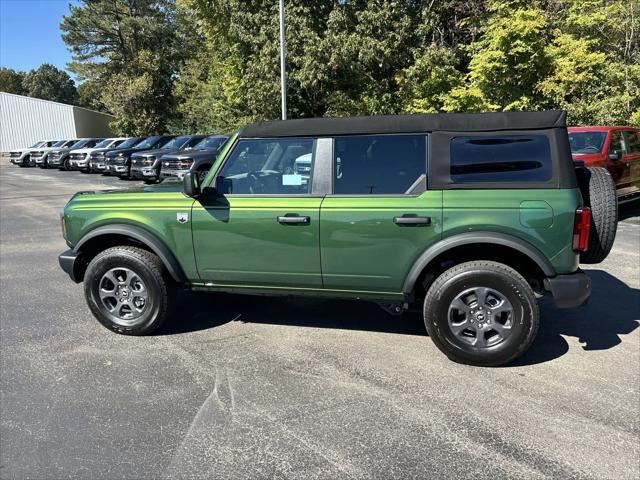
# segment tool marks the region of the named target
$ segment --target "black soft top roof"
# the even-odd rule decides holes
[[[248,125],[240,131],[240,137],[248,138],[288,137],[301,136],[328,136],[366,134],[410,133],[440,131],[471,132],[510,130],[530,130],[566,127],[566,111],[540,111],[538,112],[503,112],[481,113],[446,113],[415,115],[398,115],[333,118],[317,118],[258,122]]]

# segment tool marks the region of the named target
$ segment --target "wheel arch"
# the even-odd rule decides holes
[[[403,290],[404,294],[412,298],[419,283],[425,281],[425,273],[431,270],[437,272],[442,261],[455,256],[470,257],[462,259],[465,261],[471,259],[481,259],[501,261],[500,253],[514,253],[502,262],[513,267],[513,263],[521,263],[538,276],[551,277],[556,276],[556,270],[546,256],[538,249],[526,241],[508,234],[493,232],[467,232],[443,239],[430,247],[422,253],[414,263],[405,279]],[[490,246],[494,246],[492,253],[478,253]]]
[[[158,256],[173,279],[180,284],[188,283],[188,279],[176,257],[160,238],[154,234],[140,227],[126,224],[113,224],[99,227],[86,233],[77,243],[73,249],[79,256],[84,256],[85,260],[83,263],[85,268],[91,258],[101,251],[112,246],[121,245],[137,245],[145,248]]]

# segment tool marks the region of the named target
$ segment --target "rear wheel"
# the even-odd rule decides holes
[[[535,338],[539,324],[539,311],[532,288],[520,274],[506,265],[489,261],[472,261],[452,267],[435,280],[427,292],[424,303],[424,317],[426,328],[435,345],[453,361],[476,366],[499,366],[508,364],[527,350]]]
[[[580,253],[580,263],[593,264],[602,262],[608,255],[614,243],[617,229],[618,206],[615,182],[606,168],[592,167],[581,169],[583,174],[579,176],[581,193],[586,206],[590,207],[592,214],[592,220],[589,235],[589,245],[587,251]]]
[[[157,256],[143,249],[127,246],[120,246],[107,249],[96,256],[89,264],[86,271],[84,287],[86,300],[94,316],[107,328],[117,333],[129,335],[143,335],[151,333],[161,326],[168,316],[174,295],[175,285],[167,274],[161,261]]]

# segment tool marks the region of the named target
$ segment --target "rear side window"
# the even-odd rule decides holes
[[[504,135],[502,136],[472,136],[456,137],[451,140],[450,151],[450,175],[453,183],[512,182],[534,182],[547,181],[552,178],[552,162],[549,141],[545,135]]]
[[[409,194],[426,178],[426,139],[424,135],[388,135],[386,136],[359,136],[339,137],[335,139],[333,166],[334,194],[356,194],[364,195],[387,194]]]
[[[625,131],[624,134],[625,139],[625,143],[627,147],[627,153],[636,154],[640,153],[640,133],[633,131]]]

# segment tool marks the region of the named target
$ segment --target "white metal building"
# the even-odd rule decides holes
[[[83,108],[65,104],[12,94],[0,92],[0,152],[6,152],[13,149],[28,147],[40,140],[53,139],[66,139],[90,137],[109,137],[114,136],[108,124],[113,120],[113,116]]]

